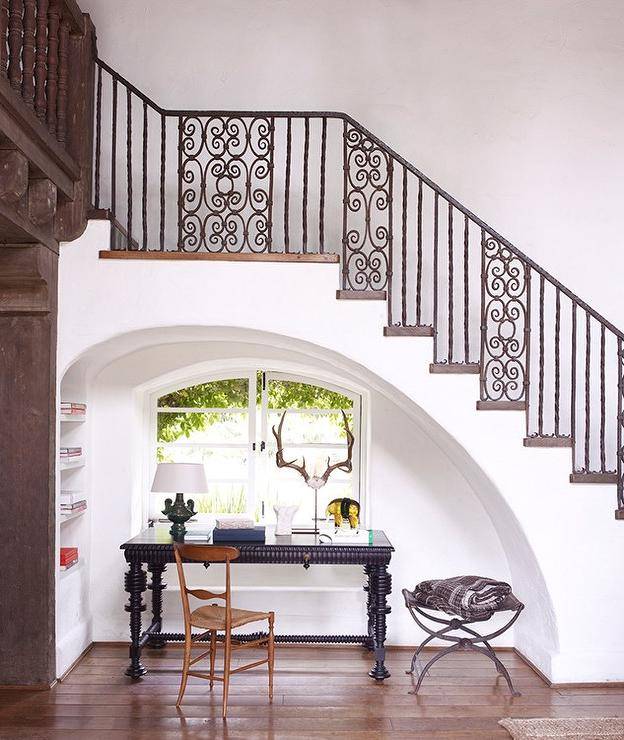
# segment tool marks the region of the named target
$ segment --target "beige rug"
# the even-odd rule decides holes
[[[540,738],[555,740],[598,740],[602,738],[624,738],[624,718],[590,718],[578,719],[574,718],[516,719],[506,718],[499,722],[511,735],[516,740],[526,740]]]

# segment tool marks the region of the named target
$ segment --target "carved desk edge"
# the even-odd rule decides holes
[[[394,547],[341,545],[315,545],[308,548],[301,545],[263,545],[233,544],[240,552],[240,556],[232,563],[249,564],[297,564],[308,565],[315,564],[338,565],[385,565],[389,564]],[[149,544],[121,545],[127,562],[142,562],[150,564],[165,564],[174,562],[173,548],[171,544]]]

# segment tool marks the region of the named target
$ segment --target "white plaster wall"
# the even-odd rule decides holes
[[[624,267],[621,231],[621,204],[624,200],[624,137],[624,15],[621,0],[250,0],[133,0],[83,0],[82,7],[91,13],[97,27],[99,55],[159,103],[169,108],[346,110],[619,326],[624,326],[624,310],[619,281]]]
[[[122,607],[126,597],[123,591],[124,560],[118,545],[147,524],[140,516],[140,502],[150,483],[147,466],[143,465],[147,444],[147,406],[151,390],[173,379],[195,379],[217,368],[256,366],[281,369],[292,367],[313,377],[327,378],[325,364],[297,352],[240,342],[199,341],[180,344],[161,344],[127,354],[107,365],[92,381],[91,423],[95,429],[91,454],[94,536],[91,552],[94,640],[126,640],[128,632],[127,616]],[[361,384],[357,389],[366,395],[369,426],[367,478],[370,519],[367,525],[384,529],[397,549],[390,568],[395,583],[388,639],[393,644],[415,644],[420,633],[402,605],[401,589],[426,578],[468,572],[487,573],[504,580],[512,578],[494,526],[473,491],[452,461],[399,406]],[[307,572],[300,566],[239,566],[233,572],[237,606],[276,611],[279,631],[286,634],[319,633],[365,634],[363,576],[360,568],[313,566]],[[164,597],[166,631],[180,631],[182,626],[176,571],[169,569]],[[196,568],[193,575],[196,583],[218,585],[219,568]],[[512,633],[502,639],[502,644],[513,644]],[[93,363],[94,356],[82,361]]]
[[[170,342],[224,339],[230,341],[259,341],[277,349],[302,352],[336,374],[352,376],[401,407],[454,462],[491,518],[506,553],[514,588],[527,607],[515,630],[516,645],[554,681],[621,680],[624,661],[624,637],[612,629],[612,618],[624,605],[624,591],[617,576],[616,564],[621,561],[624,530],[613,520],[614,492],[607,486],[571,486],[567,482],[570,466],[569,451],[522,448],[524,416],[519,413],[476,412],[477,378],[473,376],[429,376],[430,339],[383,338],[384,304],[334,300],[339,268],[325,265],[140,262],[97,261],[97,251],[108,243],[108,226],[92,222],[81,239],[63,247],[61,257],[59,340],[59,373],[90,351],[105,359],[107,349],[119,355],[147,346]],[[111,384],[106,390],[106,409],[109,414],[121,414],[126,403]],[[94,448],[117,450],[117,438],[105,437]],[[397,524],[380,512],[377,526],[390,530]],[[118,465],[131,477],[129,460],[121,460]],[[118,515],[120,527],[127,526],[127,512]],[[107,573],[94,573],[95,583],[100,584]],[[592,598],[588,599],[585,589],[590,583]],[[121,438],[128,430],[118,424]],[[413,549],[414,536],[406,544]]]

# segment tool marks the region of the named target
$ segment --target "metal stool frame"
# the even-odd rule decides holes
[[[487,616],[464,619],[457,617],[447,620],[424,611],[425,607],[420,607],[414,603],[413,596],[407,589],[403,589],[406,606],[415,622],[429,635],[416,650],[413,656],[410,669],[405,673],[413,675],[418,665],[418,680],[414,690],[409,694],[417,694],[424,678],[431,666],[443,657],[457,651],[464,650],[472,650],[484,655],[494,662],[499,674],[505,678],[512,696],[517,697],[522,694],[515,690],[510,676],[506,668],[497,656],[489,641],[499,636],[509,629],[516,621],[525,606],[512,595],[508,596],[499,609]],[[507,623],[497,630],[486,635],[481,635],[466,625],[489,621],[493,614],[501,611],[514,611],[513,615]],[[420,664],[419,655],[423,648],[435,638],[439,638],[454,643],[450,646],[443,649],[429,660],[423,668]],[[419,619],[418,614],[431,621],[444,625],[442,629],[434,631]],[[447,634],[452,631],[463,631],[473,637],[467,637]]]

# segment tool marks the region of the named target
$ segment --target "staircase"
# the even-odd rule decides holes
[[[526,418],[524,444],[528,447],[570,447],[572,483],[606,483],[617,486],[617,518],[624,518],[622,415],[624,334],[541,267],[350,116],[337,112],[168,110],[158,105],[102,61],[97,59],[95,93],[94,218],[108,218],[113,225],[110,250],[99,253],[103,259],[213,259],[324,262],[341,260],[341,283],[337,299],[386,301],[388,338],[433,337],[432,373],[480,375],[479,411],[523,412]],[[329,247],[341,243],[339,255]]]

